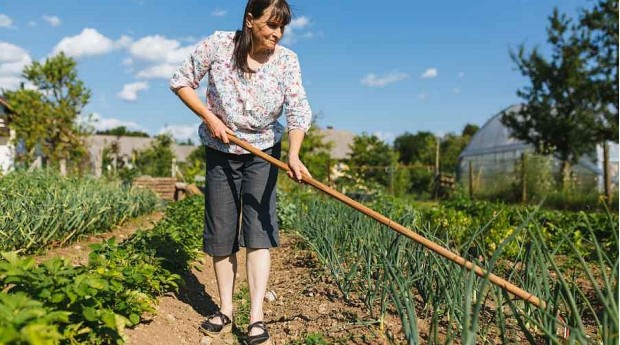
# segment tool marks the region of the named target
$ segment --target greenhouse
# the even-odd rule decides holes
[[[524,168],[522,158],[523,153],[533,153],[532,145],[512,137],[508,128],[501,123],[502,112],[515,112],[520,110],[521,105],[513,105],[493,116],[478,130],[469,143],[459,156],[458,178],[460,182],[466,185],[470,184],[475,188],[499,187],[497,185],[508,185],[518,180],[525,170],[536,173],[536,169],[545,170],[550,174],[559,174],[561,167],[561,163],[557,158],[528,155],[529,159],[530,169]],[[603,149],[600,145],[593,157],[585,156],[580,159],[578,163],[572,167],[571,178],[574,187],[586,191],[598,190],[603,192]],[[618,145],[610,142],[609,146],[610,176],[613,190],[618,190]],[[529,176],[534,179],[541,179],[543,174],[542,170],[540,176]]]

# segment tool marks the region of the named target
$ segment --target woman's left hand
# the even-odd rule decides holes
[[[288,164],[289,168],[288,175],[290,178],[295,180],[298,182],[302,182],[302,174],[309,176],[307,177],[312,177],[308,170],[305,166],[301,161],[298,156],[288,156]]]

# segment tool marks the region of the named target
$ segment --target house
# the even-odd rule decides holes
[[[330,156],[333,161],[330,168],[330,172],[329,177],[331,181],[335,180],[344,175],[344,171],[348,168],[344,160],[348,158],[351,151],[350,144],[352,146],[355,134],[351,132],[335,129],[331,126],[327,126],[326,128],[318,128],[319,133],[322,137],[323,142],[327,143],[331,143]]]
[[[10,113],[12,115],[12,111],[5,98],[0,97],[0,175],[13,169],[15,153],[15,149],[11,141],[15,138],[15,131],[9,128]]]
[[[337,160],[341,160],[346,159],[351,152],[351,149],[349,145],[353,144],[353,140],[355,136],[355,134],[351,132],[340,130],[335,130],[332,126],[328,126],[324,129],[319,129],[319,133],[323,136],[323,142],[331,142],[332,146],[330,154],[332,159]]]

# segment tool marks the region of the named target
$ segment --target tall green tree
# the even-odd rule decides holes
[[[512,57],[522,75],[528,78],[530,84],[518,90],[517,95],[523,99],[525,104],[520,111],[502,114],[502,122],[512,130],[513,136],[532,144],[537,152],[544,154],[554,153],[562,162],[563,185],[567,186],[568,176],[571,166],[583,155],[593,153],[597,144],[614,132],[617,141],[618,123],[617,106],[612,105],[617,101],[617,87],[615,102],[609,103],[611,97],[601,90],[609,86],[607,79],[601,77],[602,71],[609,72],[612,65],[616,66],[616,85],[617,83],[617,0],[599,1],[597,6],[581,14],[582,20],[587,22],[590,16],[607,18],[607,11],[615,11],[615,22],[602,24],[602,19],[593,22],[605,26],[605,30],[585,29],[575,24],[572,19],[555,9],[549,20],[548,35],[548,42],[551,46],[551,55],[548,59],[536,48],[527,53],[522,44],[517,52],[511,52]],[[615,53],[615,61],[612,53],[593,54],[600,49]],[[594,47],[594,42],[599,45],[596,49],[587,47]],[[613,35],[615,35],[615,48],[611,46],[614,41]],[[606,2],[613,4],[605,7]],[[615,30],[610,29],[615,25]]]
[[[75,166],[86,154],[84,139],[89,132],[89,127],[84,125],[80,121],[80,117],[91,96],[91,92],[78,77],[77,64],[75,60],[61,53],[53,57],[46,59],[44,63],[36,61],[24,68],[22,76],[34,86],[36,90],[21,88],[15,91],[4,91],[4,95],[16,114],[11,119],[12,126],[16,132],[16,140],[24,145],[25,153],[17,157],[18,161],[28,163],[33,160],[38,151],[49,164],[57,165],[60,160],[72,160]]]
[[[465,137],[469,137],[469,139],[470,141],[472,136],[473,137],[479,129],[479,126],[473,124],[469,124],[469,123],[465,125],[462,131],[461,135]]]
[[[589,62],[587,66],[590,75],[589,82],[590,91],[593,93],[591,106],[600,114],[598,125],[600,140],[608,140],[618,142],[619,128],[618,102],[619,96],[618,90],[619,86],[618,69],[619,62],[618,53],[619,11],[618,0],[599,0],[591,10],[583,10],[580,15],[579,42],[585,53],[585,59]]]
[[[171,176],[172,170],[172,160],[174,156],[172,149],[173,139],[169,134],[161,134],[156,136],[150,148],[137,154],[136,163],[136,167],[141,174],[148,175],[154,177],[167,177]]]
[[[456,134],[452,133],[448,133],[441,139],[440,148],[440,171],[448,173],[456,173],[458,166],[458,157],[467,144],[469,143],[470,137]]]
[[[436,151],[436,137],[432,132],[420,131],[414,134],[407,132],[395,138],[394,143],[394,149],[399,155],[399,161],[404,164],[410,164],[433,165],[434,163]]]
[[[179,164],[180,169],[186,181],[191,182],[195,182],[195,178],[198,176],[204,177],[206,172],[206,147],[201,144],[189,154],[186,158],[185,162]]]
[[[477,125],[470,124],[466,124],[463,129],[460,135],[452,133],[448,133],[441,139],[440,150],[440,168],[443,172],[454,173],[458,170],[458,158],[460,154],[470,142],[473,136],[479,128]]]
[[[351,149],[347,163],[351,171],[356,175],[361,177],[368,182],[375,182],[389,188],[393,180],[394,169],[398,160],[398,153],[391,149],[389,145],[374,135],[364,134],[354,137],[353,143],[349,145]]]

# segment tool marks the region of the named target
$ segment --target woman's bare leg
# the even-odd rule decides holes
[[[263,303],[270,273],[270,253],[269,249],[250,249],[249,247],[246,251],[246,266],[248,281],[251,302],[250,319],[250,324],[259,321],[263,321]],[[250,330],[250,335],[260,334],[262,330],[258,328],[254,328]]]

